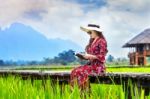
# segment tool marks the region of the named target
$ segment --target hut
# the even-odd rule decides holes
[[[150,55],[150,28],[148,29],[146,29],[138,35],[136,36],[132,39],[123,45],[123,49],[124,48],[128,47],[130,50],[128,56],[130,60],[130,65],[147,65],[147,60],[149,59]]]

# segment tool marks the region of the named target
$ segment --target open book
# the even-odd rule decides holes
[[[82,53],[77,53],[75,54],[78,58],[83,59],[87,60],[84,58],[84,54]]]

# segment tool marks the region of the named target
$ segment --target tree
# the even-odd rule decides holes
[[[63,52],[58,54],[58,58],[57,58],[61,64],[64,64],[62,65],[73,62],[77,59],[76,58],[74,55],[74,51],[73,50],[69,50],[67,51],[63,51]]]
[[[76,57],[74,55],[74,51],[72,50],[67,50],[69,51],[64,51],[60,53],[52,59],[48,58],[44,58],[44,61],[42,63],[46,65],[51,64],[58,64],[67,65],[68,63],[75,62],[76,61]]]
[[[4,66],[4,61],[2,60],[0,60],[0,66]]]
[[[44,57],[43,59],[45,60],[41,62],[43,63],[40,64],[47,65],[52,64],[53,63],[53,59],[47,58]]]
[[[72,62],[76,60],[76,59],[74,55],[74,51],[73,50],[69,50],[67,51],[63,51],[63,52],[58,54],[59,59],[67,62]]]
[[[114,61],[114,57],[111,55],[109,55],[107,59],[108,62],[113,62]]]
[[[27,64],[32,65],[38,65],[38,62],[36,61],[31,61]]]

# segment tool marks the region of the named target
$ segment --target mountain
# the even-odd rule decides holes
[[[16,60],[42,60],[44,56],[45,57],[51,57],[57,56],[57,54],[65,50],[67,50],[71,49],[76,51],[80,51],[83,50],[80,46],[73,42],[69,40],[55,39],[48,39],[43,35],[30,27],[20,23],[14,23],[8,28],[4,30],[1,30],[0,28],[0,59],[7,60],[11,60],[9,59]]]

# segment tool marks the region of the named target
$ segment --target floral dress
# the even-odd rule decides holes
[[[90,54],[94,55],[98,58],[96,59],[90,60],[88,63],[82,66],[80,66],[72,70],[71,74],[70,81],[71,86],[73,86],[75,82],[75,80],[77,80],[77,84],[80,86],[82,86],[88,79],[88,75],[98,75],[104,73],[106,69],[105,68],[104,61],[105,63],[105,56],[107,52],[107,43],[105,39],[101,38],[97,38],[94,44],[92,44],[89,48],[88,46],[87,53]]]

